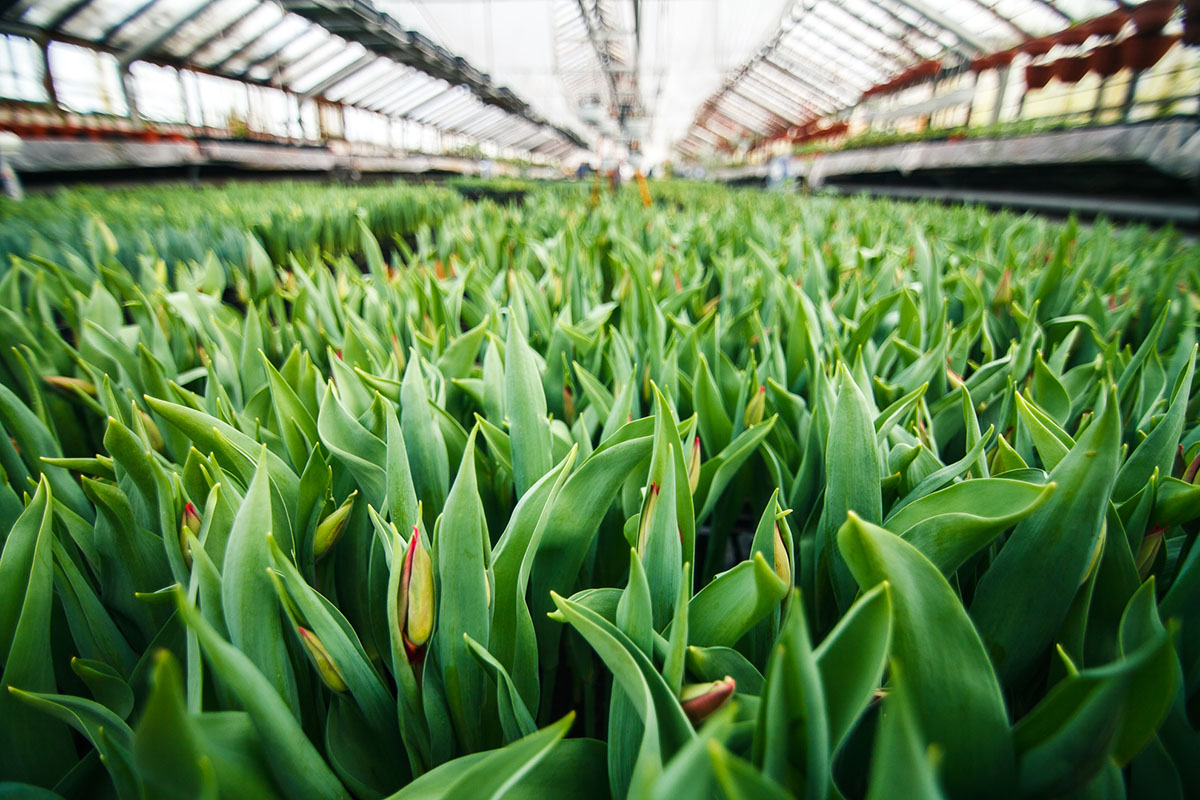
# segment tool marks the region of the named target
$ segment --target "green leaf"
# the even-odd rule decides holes
[[[233,645],[267,678],[278,698],[299,718],[300,708],[297,685],[276,604],[276,592],[267,572],[271,564],[269,541],[273,523],[269,490],[270,468],[263,457],[234,520],[221,570],[221,596],[225,622]]]
[[[4,663],[0,679],[0,774],[11,780],[51,785],[64,775],[74,761],[74,749],[66,725],[18,701],[12,690],[20,690],[31,693],[53,693],[56,689],[51,651],[51,621],[53,594],[52,562],[53,514],[49,481],[43,477],[33,498],[8,534],[0,561],[0,654]]]
[[[787,617],[784,621],[780,636],[768,662],[763,692],[760,698],[753,748],[754,762],[760,766],[765,777],[785,787],[794,794],[806,797],[825,797],[829,788],[830,755],[829,726],[821,677],[809,640],[800,593],[793,590]]]
[[[892,629],[892,612],[888,584],[884,582],[862,594],[837,625],[813,652],[820,675],[829,727],[830,752],[835,753],[865,709],[880,684],[890,648]]]
[[[505,396],[509,428],[512,441],[512,454],[514,482],[518,497],[524,494],[552,465],[545,393],[539,376],[541,371],[519,323],[510,318],[505,354]]]
[[[465,639],[473,654],[492,676],[496,684],[501,723],[506,742],[511,742],[536,732],[536,724],[520,696],[509,674],[500,662],[479,643],[464,634]]]
[[[567,739],[558,741],[548,752],[533,751],[537,760],[516,782],[504,787],[504,800],[540,800],[561,792],[569,786],[571,796],[580,800],[608,800],[609,796],[604,771],[604,743],[589,739]],[[512,764],[509,750],[522,742],[516,742],[505,748],[466,755],[442,765],[411,783],[387,800],[440,800],[461,797],[477,797],[470,785],[459,784],[470,776],[480,780],[487,775],[511,774],[514,769],[520,770],[523,764]],[[527,742],[520,751],[527,755],[533,748]],[[452,794],[450,789],[465,790],[467,794]]]
[[[648,786],[661,774],[664,763],[695,735],[680,705],[651,661],[620,630],[594,612],[555,593],[552,597],[561,619],[569,624],[590,644],[613,674],[613,679],[627,694],[644,725],[644,733],[640,750],[631,780],[631,793],[641,791],[641,786]]]
[[[719,575],[691,599],[688,610],[689,644],[699,647],[731,647],[783,600],[789,588],[766,562],[761,553],[756,553],[752,560],[746,561]]]
[[[882,520],[880,473],[871,411],[864,397],[843,363],[838,365],[838,394],[831,421],[825,454],[827,473],[824,508],[821,519],[818,546],[823,558],[828,558],[838,609],[845,610],[852,604],[855,592],[854,582],[843,558],[836,546],[835,539],[849,512],[854,512],[868,523],[879,524]]]
[[[871,762],[868,798],[872,800],[894,797],[919,798],[938,800],[944,796],[938,781],[932,749],[926,742],[921,730],[920,718],[916,708],[916,700],[908,685],[904,669],[894,663],[891,669],[891,689],[884,703]],[[981,781],[977,786],[984,791],[990,791]]]
[[[322,797],[340,800],[350,800],[350,796],[307,737],[287,705],[251,660],[236,647],[225,641],[188,601],[181,589],[175,589],[178,612],[189,629],[195,632],[205,656],[218,679],[236,698],[249,715],[263,740],[270,743],[266,756],[269,769],[286,797],[298,800],[303,798]]]
[[[944,752],[944,780],[948,794],[1008,796],[1013,768],[1012,746],[1004,700],[990,660],[959,598],[935,565],[904,540],[853,515],[838,533],[838,545],[856,580],[865,590],[887,580],[893,613],[891,657],[907,677],[918,722],[928,740]]]
[[[468,636],[486,647],[489,637],[491,612],[488,583],[494,579],[490,574],[490,550],[488,533],[476,482],[475,461],[475,428],[468,440],[458,474],[435,532],[436,572],[439,580],[436,646],[444,676],[446,696],[452,718],[461,741],[468,751],[478,750],[483,734],[479,720],[484,694],[484,672],[471,653],[463,635]]]
[[[201,751],[201,743],[185,707],[181,675],[178,664],[168,651],[161,651],[155,658],[152,689],[134,735],[132,748],[133,762],[139,778],[149,791],[166,800],[215,800],[218,796],[217,778],[212,759]]]
[[[970,557],[985,547],[1007,529],[1027,517],[1047,501],[1058,487],[1055,483],[1038,484],[1002,478],[981,478],[958,483],[914,501],[886,519],[885,524],[929,558],[946,575],[950,575]]]
[[[1052,497],[1018,525],[978,583],[970,612],[1004,684],[1015,683],[1043,658],[1091,564],[1100,537],[1109,496],[1117,472],[1120,425],[1115,393],[1110,390],[1102,410],[1050,475],[1050,481],[1058,486]]]

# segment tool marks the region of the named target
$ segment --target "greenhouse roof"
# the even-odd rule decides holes
[[[306,99],[318,97],[420,122],[438,129],[525,150],[562,153],[588,144],[573,131],[549,122],[512,91],[420,33],[405,28],[365,0],[38,0],[0,0],[0,25],[5,31],[33,36],[50,35],[93,45],[112,51],[123,65],[143,59],[189,67],[248,82],[281,86]]]
[[[1010,48],[1128,5],[1120,0],[427,0],[0,0],[0,23],[11,32],[48,33],[109,49],[123,62],[145,59],[285,88],[305,99],[321,97],[506,146],[558,157],[591,147],[602,157],[623,157],[626,144],[641,148],[652,164],[675,150],[687,156],[780,136],[815,120],[835,118],[859,103],[865,92],[924,64],[952,71],[985,54]]]
[[[678,144],[682,153],[695,153],[741,139],[775,135],[793,127],[843,110],[857,102],[864,92],[924,62],[940,62],[944,68],[968,64],[971,59],[1056,32],[1075,23],[1127,5],[1116,0],[796,0],[784,16],[777,32],[753,54],[700,106],[687,136]]]

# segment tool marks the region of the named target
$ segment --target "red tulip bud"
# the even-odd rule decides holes
[[[723,679],[703,684],[694,684],[683,687],[681,695],[681,702],[684,713],[694,724],[699,724],[726,703],[733,694],[736,688],[736,681],[731,677],[726,675]]]

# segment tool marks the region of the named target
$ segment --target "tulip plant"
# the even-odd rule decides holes
[[[635,191],[611,196],[584,186],[530,186],[520,205],[468,200],[447,189],[389,185],[360,189],[284,184],[197,189],[69,190],[0,209],[0,587],[0,798],[424,798],[1083,798],[1200,796],[1200,400],[1194,391],[1200,252],[1174,232],[1055,222],[973,209],[656,184],[649,208]]]

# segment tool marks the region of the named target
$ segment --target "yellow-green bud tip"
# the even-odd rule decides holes
[[[349,690],[342,674],[334,662],[328,651],[317,636],[304,627],[296,626],[301,641],[307,653],[317,670],[323,682],[332,690],[340,694]]]

